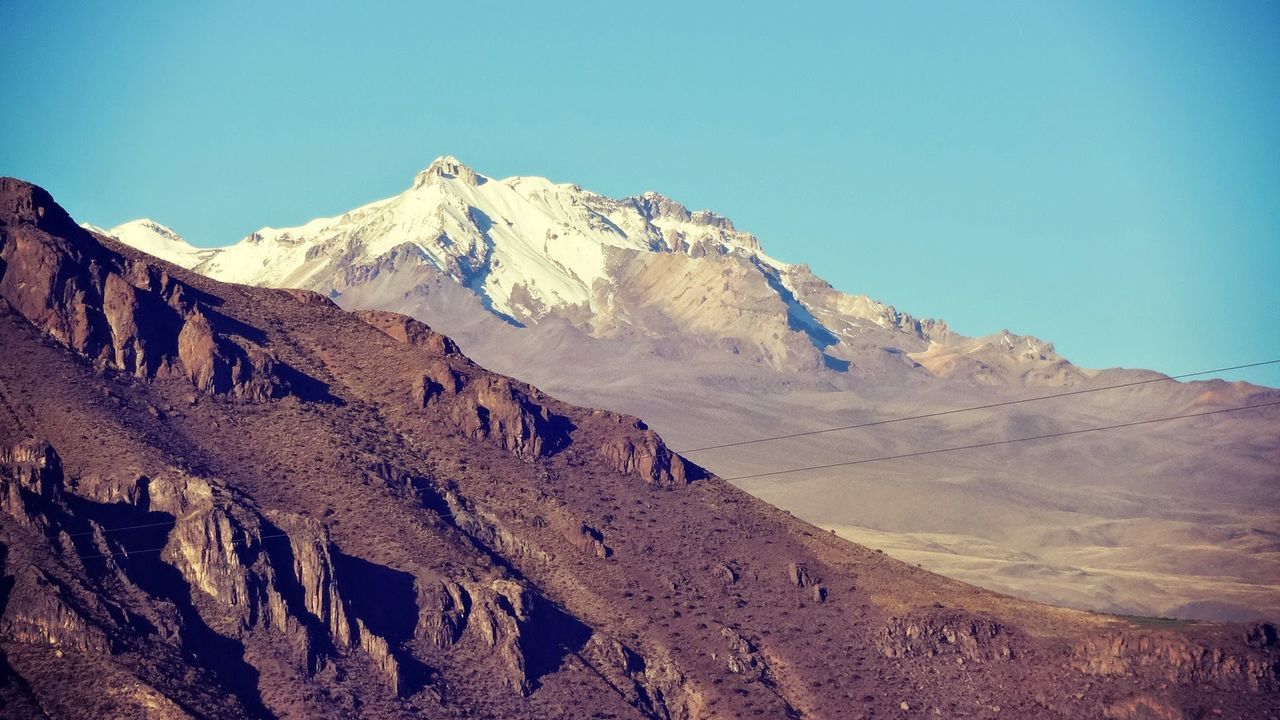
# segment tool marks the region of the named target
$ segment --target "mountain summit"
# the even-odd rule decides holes
[[[326,718],[796,718],[899,717],[1260,717],[1280,692],[1280,642],[1274,625],[1154,624],[1042,606],[948,580],[826,533],[758,500],[688,462],[636,418],[572,405],[473,363],[446,337],[410,317],[379,311],[345,312],[317,293],[219,283],[83,230],[39,187],[2,177],[0,188],[0,384],[0,709],[5,717]]]
[[[1007,374],[1017,381],[1068,385],[1086,376],[1057,357],[1011,352],[995,343],[973,345],[950,332],[943,323],[917,319],[867,297],[838,292],[803,265],[789,265],[766,255],[755,235],[738,230],[729,219],[707,210],[696,211],[653,191],[620,200],[538,177],[488,178],[448,155],[436,159],[399,195],[293,228],[263,228],[228,247],[195,252],[169,232],[111,231],[120,241],[225,282],[314,289],[346,305],[393,307],[411,297],[428,276],[441,275],[472,291],[489,313],[518,326],[559,319],[596,338],[679,336],[705,346],[725,348],[770,367],[846,370],[853,365],[897,364],[900,370],[931,367],[913,360],[913,353],[941,354],[940,348],[965,344],[977,359],[994,358],[974,372]]]
[[[679,448],[697,449],[697,461],[749,491],[816,524],[963,580],[1021,596],[1103,611],[1217,620],[1280,616],[1280,567],[1271,533],[1280,507],[1280,431],[1266,410],[1221,415],[958,452],[934,453],[938,449],[1012,440],[1279,400],[1276,391],[1241,383],[1169,381],[1157,371],[1077,368],[1047,341],[1005,330],[978,338],[959,335],[941,321],[915,318],[873,298],[839,292],[808,267],[771,258],[757,238],[716,213],[691,209],[656,192],[616,199],[539,177],[489,178],[446,156],[435,161],[396,196],[293,228],[263,228],[229,247],[193,253],[171,239],[145,245],[128,232],[119,239],[213,278],[234,283],[312,290],[346,308],[408,314],[444,332],[481,363],[583,405],[604,407],[646,418]],[[1089,390],[1055,400],[1025,401],[1066,391]]]
[[[217,252],[216,250],[198,248],[190,244],[174,231],[168,227],[150,219],[143,218],[127,222],[105,231],[89,225],[89,229],[109,235],[131,246],[155,256],[185,267],[189,267],[199,264]]]

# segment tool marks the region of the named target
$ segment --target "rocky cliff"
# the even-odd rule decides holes
[[[750,497],[672,453],[657,434],[633,417],[579,408],[478,366],[427,326],[392,314],[347,314],[320,295],[219,284],[81,231],[39,188],[5,179],[0,204],[0,337],[7,357],[0,367],[0,707],[5,717],[597,717],[684,718],[897,716],[1090,718],[1155,712],[1246,718],[1275,707],[1280,657],[1274,626],[1161,626],[1026,603],[955,583],[836,538]]]

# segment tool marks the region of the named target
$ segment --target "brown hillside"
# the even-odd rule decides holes
[[[1274,627],[1144,623],[1027,603],[950,581],[837,538],[749,496],[673,454],[636,418],[575,407],[471,363],[447,338],[408,318],[387,313],[345,313],[317,294],[220,284],[84,231],[38,186],[3,178],[0,196],[0,712],[5,717],[645,717],[649,718],[850,717],[1267,717],[1280,703],[1280,652]]]

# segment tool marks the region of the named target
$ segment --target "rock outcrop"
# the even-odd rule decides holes
[[[604,461],[620,473],[636,475],[652,484],[662,486],[682,485],[690,480],[685,460],[668,449],[659,436],[633,417],[630,422],[623,425],[617,433],[600,447],[599,454]]]
[[[757,680],[766,679],[768,671],[768,666],[757,647],[738,632],[728,627],[720,627],[720,635],[724,640],[727,651],[718,656],[713,655],[713,659],[722,659],[726,667],[730,672]]]
[[[75,224],[42,189],[8,178],[0,180],[0,203],[10,208],[10,214],[0,217],[0,296],[12,309],[61,344],[95,362],[146,379],[170,376],[178,369],[202,392],[253,401],[282,397],[289,389],[281,364],[271,351],[237,332],[198,302],[199,293],[173,278],[161,267],[112,251]]]
[[[522,457],[535,458],[550,454],[567,444],[567,433],[546,407],[536,402],[513,381],[504,377],[486,374],[472,379],[458,395],[452,410],[452,417],[456,426],[466,437],[495,441],[503,447]]]
[[[809,574],[807,566],[796,562],[792,562],[787,565],[787,577],[791,584],[799,588],[805,588],[811,586],[813,582]]]
[[[1075,645],[1072,650],[1072,664],[1081,671],[1093,675],[1128,677],[1138,676],[1165,683],[1190,683],[1260,692],[1275,692],[1280,690],[1280,662],[1274,654],[1275,641],[1267,644],[1266,637],[1275,637],[1275,627],[1262,622],[1253,626],[1244,641],[1233,647],[1196,641],[1183,635],[1164,632],[1115,632],[1098,637],[1089,638]]]
[[[669,657],[661,653],[643,654],[614,638],[598,634],[592,637],[575,657],[590,668],[608,678],[613,688],[624,694],[627,702],[648,717],[664,720],[690,720],[705,716],[705,699],[700,691]]]
[[[357,317],[400,342],[424,349],[434,354],[456,356],[461,354],[456,345],[450,338],[433,330],[424,323],[403,314],[385,311],[371,310],[362,310],[354,313]]]
[[[61,463],[55,451],[47,442],[28,440],[14,445],[0,448],[0,502],[5,513],[19,523],[31,527],[36,525],[39,514],[32,510],[33,503],[42,504],[52,503],[61,491],[62,477]]]
[[[415,406],[425,408],[434,400],[441,397],[451,397],[457,395],[464,385],[465,376],[445,359],[431,359],[424,363],[420,369],[413,375],[411,395]]]
[[[1008,660],[1015,656],[1014,645],[1009,631],[993,619],[958,610],[939,610],[931,613],[921,613],[899,618],[891,618],[882,631],[879,643],[880,650],[888,657],[899,658],[953,654],[970,661]]]
[[[178,355],[192,383],[202,392],[219,395],[227,395],[251,401],[262,401],[283,396],[289,387],[279,374],[279,363],[274,354],[249,340],[216,332],[206,316],[197,308],[187,317],[177,338]]]
[[[469,625],[485,645],[493,650],[505,672],[504,678],[509,687],[520,694],[527,694],[531,688],[527,661],[521,645],[523,625],[529,621],[532,599],[526,588],[516,582],[508,580],[495,580],[482,589],[473,608]]]
[[[13,577],[0,579],[0,604],[0,638],[97,654],[109,653],[114,649],[109,627],[99,622],[106,609],[96,598],[41,567],[28,565],[13,571]],[[101,540],[101,528],[89,525],[87,531],[67,524],[63,472],[60,458],[48,442],[30,440],[0,448],[0,519],[0,531],[7,523],[48,539],[54,551],[74,551],[71,533],[92,535]],[[0,541],[0,569],[4,569],[6,545]]]

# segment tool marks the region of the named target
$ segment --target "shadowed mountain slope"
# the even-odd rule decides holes
[[[690,453],[723,478],[1059,432],[1278,401],[1280,392],[1242,382],[1163,382],[1158,371],[1078,368],[1042,340],[1005,331],[978,338],[961,337],[940,321],[914,318],[872,298],[838,292],[808,268],[771,259],[756,238],[714,212],[694,211],[657,193],[612,199],[574,185],[534,177],[490,178],[447,156],[434,162],[396,196],[293,228],[263,228],[228,247],[198,250],[158,223],[138,220],[108,231],[130,245],[224,281],[315,290],[347,309],[380,309],[409,314],[452,337],[475,361],[571,402],[642,416],[677,448],[687,449],[1135,382],[1127,388],[890,425]],[[734,481],[745,490],[810,522],[952,577],[1033,599],[1101,611],[1215,620],[1280,619],[1280,411],[1274,407],[1064,439]],[[1037,298],[1034,283],[1010,283],[1010,302],[1071,302],[1071,298]],[[831,221],[847,224],[851,244],[870,243],[836,207]],[[1262,358],[1223,358],[1223,365]]]
[[[1275,706],[1280,688],[1280,651],[1274,626],[1143,622],[1037,605],[948,580],[840,539],[744,493],[669,451],[661,438],[633,417],[576,407],[474,364],[447,338],[409,317],[377,312],[346,313],[315,292],[223,285],[80,229],[42,189],[5,178],[0,181],[0,554],[0,709],[6,717],[645,717],[649,718],[830,717],[1256,717]]]

